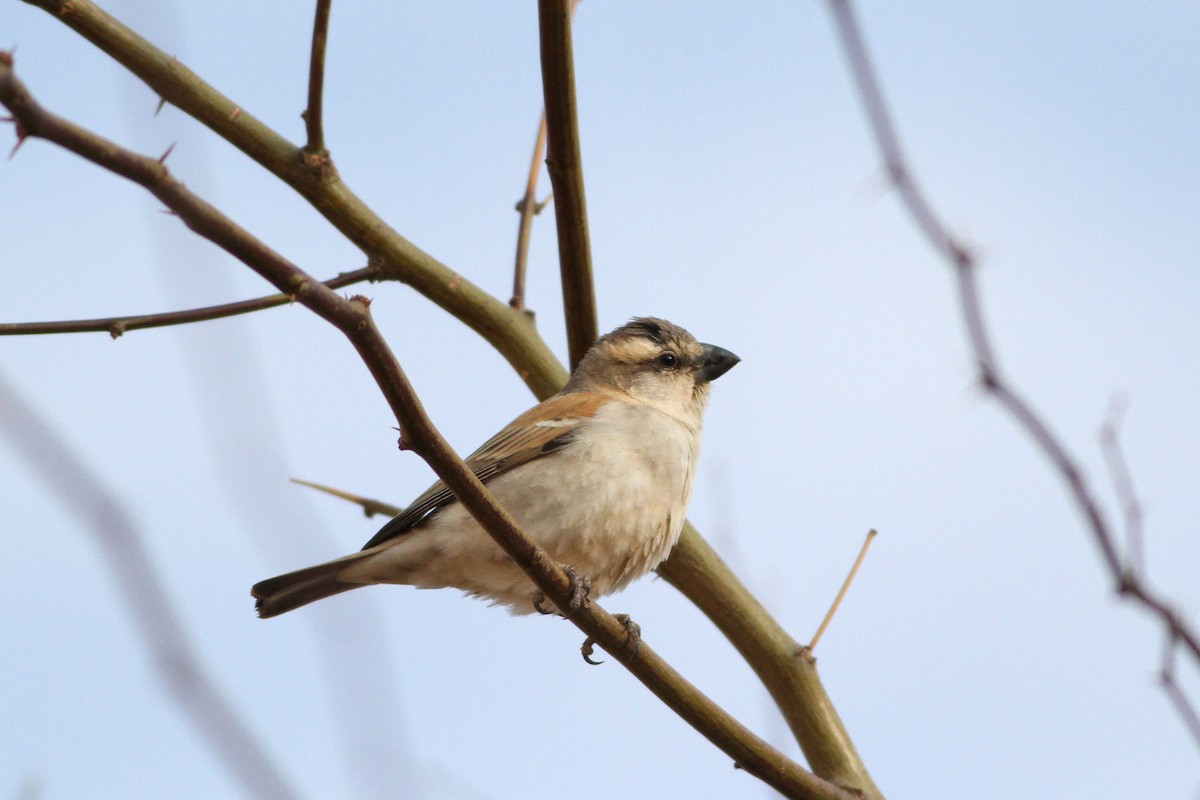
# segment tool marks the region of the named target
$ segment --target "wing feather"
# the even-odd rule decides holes
[[[482,482],[487,483],[490,479],[536,459],[551,457],[569,442],[583,421],[593,416],[606,399],[604,395],[593,392],[573,392],[553,396],[525,412],[480,447],[466,459],[466,464]],[[440,479],[417,498],[402,512],[387,523],[362,548],[370,549],[410,530],[439,510],[457,501],[450,489]]]

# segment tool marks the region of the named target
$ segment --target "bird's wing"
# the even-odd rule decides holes
[[[485,443],[465,460],[467,465],[484,484],[496,476],[536,459],[549,456],[568,443],[583,421],[593,416],[608,398],[597,392],[573,392],[553,396],[525,412]],[[366,544],[363,549],[369,549],[408,531],[440,509],[456,501],[450,489],[439,479],[401,513],[388,522]]]

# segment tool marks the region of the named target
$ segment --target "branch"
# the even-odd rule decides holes
[[[520,214],[514,270],[513,293],[509,305],[520,310],[525,310],[525,283],[529,244],[533,218],[545,207],[536,201],[535,195],[546,138],[546,116],[543,111],[540,120],[524,194],[516,206]]]
[[[372,375],[396,417],[406,444],[425,459],[468,511],[527,574],[562,609],[570,603],[570,583],[563,569],[522,531],[436,430],[368,311],[370,301],[362,297],[343,298],[282,257],[171,177],[161,160],[144,157],[120,147],[40,108],[12,72],[11,53],[0,55],[0,100],[14,115],[20,135],[42,137],[146,188],[180,217],[187,226],[236,257],[283,292],[296,294],[296,300],[339,329],[354,347]],[[852,800],[855,795],[804,770],[744,727],[671,668],[644,641],[635,652],[628,651],[626,627],[597,604],[589,602],[569,619],[615,658],[674,711],[748,771],[788,797]]]
[[[201,122],[294,189],[380,268],[380,277],[404,282],[483,336],[512,366],[539,398],[551,395],[566,381],[566,372],[540,337],[528,316],[491,296],[401,236],[347,187],[327,159],[314,166],[301,150],[208,84],[173,57],[161,51],[88,0],[24,0],[50,13],[131,71],[161,97]]]
[[[124,604],[160,678],[170,695],[219,759],[251,797],[278,800],[297,797],[264,748],[205,671],[144,544],[144,539],[129,513],[117,502],[109,488],[87,469],[65,441],[0,376],[0,425],[17,451],[63,505],[80,518],[102,552]]]
[[[317,0],[315,14],[311,49],[307,107],[302,116],[306,124],[307,142],[304,150],[311,157],[327,157],[323,128],[323,93],[325,56],[330,10],[332,0]]]
[[[1200,666],[1200,639],[1166,600],[1154,593],[1134,566],[1119,555],[1115,535],[1078,464],[1048,425],[1002,374],[985,324],[977,281],[977,258],[949,231],[915,183],[898,139],[849,0],[830,0],[831,10],[879,150],[904,205],[918,228],[954,271],[968,340],[979,370],[980,384],[1026,432],[1058,473],[1080,513],[1113,582],[1113,589],[1120,598],[1131,600],[1158,619],[1173,645],[1183,646]]]
[[[548,156],[546,161],[553,188],[564,308],[569,349],[569,366],[573,370],[599,335],[598,328],[580,148],[571,36],[571,14],[574,4],[568,0],[539,0],[539,23],[545,114],[548,126]]]
[[[259,311],[294,302],[293,295],[274,294],[259,298],[221,305],[171,312],[95,319],[18,323],[0,323],[0,336],[92,332],[106,331],[115,339],[132,330],[178,325],[211,320]],[[378,270],[369,266],[364,268],[345,273],[325,281],[324,285],[331,289],[337,289],[375,278]]]

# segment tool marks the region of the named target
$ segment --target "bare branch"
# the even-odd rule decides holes
[[[313,28],[310,62],[307,108],[302,116],[306,124],[307,143],[304,149],[310,157],[321,157],[327,155],[323,129],[323,95],[325,56],[329,19],[332,0],[317,0]]]
[[[88,0],[26,0],[65,24],[131,71],[159,96],[201,122],[294,189],[371,260],[379,260],[380,278],[398,280],[412,287],[481,335],[505,358],[538,397],[553,394],[567,379],[566,371],[538,335],[529,317],[480,289],[397,233],[345,185],[327,160],[314,166],[301,150],[203,80],[176,59],[157,48]]]
[[[694,603],[725,635],[752,668],[780,710],[814,773],[832,783],[852,789],[858,797],[879,800],[884,796],[873,781],[820,680],[814,659],[806,658],[802,646],[789,635],[730,570],[727,565],[690,523],[685,524],[682,536],[667,560],[658,566],[657,573]]]
[[[180,311],[94,319],[19,323],[0,323],[0,336],[94,332],[108,332],[114,339],[131,330],[187,324],[239,315],[267,309],[294,302],[294,297],[281,294],[273,294],[264,297],[232,303]],[[342,274],[323,283],[331,289],[338,289],[375,278],[378,270],[370,266]]]
[[[397,419],[405,441],[426,460],[459,501],[547,596],[563,609],[569,606],[571,587],[566,572],[523,532],[446,442],[429,419],[403,371],[369,314],[369,299],[359,296],[345,299],[302,271],[176,181],[159,161],[135,154],[41,109],[12,73],[10,53],[0,58],[0,101],[10,109],[22,130],[61,145],[100,166],[142,185],[176,213],[191,229],[225,249],[270,282],[340,330],[352,344],[371,373]],[[628,652],[625,625],[595,603],[587,603],[569,619],[621,663],[669,707],[731,757],[741,767],[788,797],[852,800],[855,795],[804,770],[739,723],[676,672],[643,641],[636,652]]]
[[[524,194],[517,206],[520,216],[514,270],[513,294],[509,304],[515,309],[525,309],[525,284],[529,245],[533,219],[545,206],[536,201],[535,194],[546,141],[546,117],[544,111],[540,120]]]
[[[167,691],[227,769],[252,797],[279,800],[297,796],[230,702],[211,681],[194,648],[147,551],[143,537],[133,519],[95,475],[88,470],[67,444],[4,379],[0,376],[0,429],[58,500],[82,521],[105,557],[124,604]]]
[[[914,222],[955,273],[968,339],[980,372],[980,381],[985,390],[1004,407],[1042,452],[1061,477],[1107,567],[1118,596],[1130,599],[1157,618],[1173,640],[1190,652],[1200,666],[1200,639],[1172,608],[1169,603],[1152,592],[1143,577],[1120,558],[1113,531],[1079,466],[1044,420],[1002,375],[983,317],[982,305],[977,284],[977,261],[971,252],[952,235],[915,183],[902,150],[849,0],[829,0],[841,40],[869,120],[871,131],[903,203]]]
[[[539,0],[539,22],[543,87],[548,133],[548,156],[546,161],[555,196],[555,211],[562,287],[569,351],[569,366],[573,370],[599,335],[595,299],[578,124],[572,49],[571,15],[574,4],[568,0]]]

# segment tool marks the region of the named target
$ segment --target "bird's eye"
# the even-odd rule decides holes
[[[657,363],[662,366],[668,368],[675,367],[679,361],[678,357],[674,354],[669,352],[661,353],[657,358]]]

